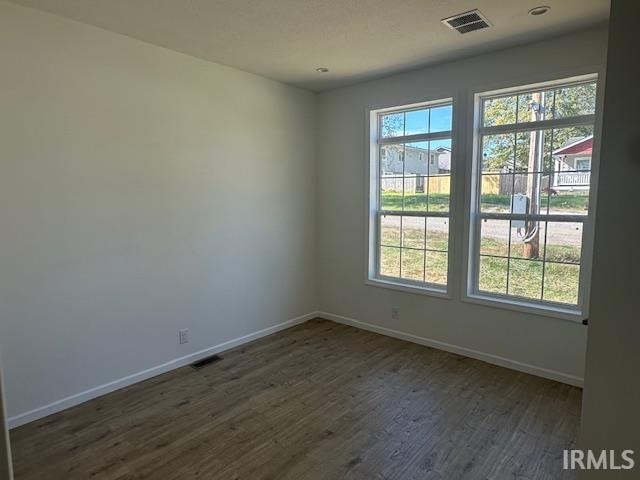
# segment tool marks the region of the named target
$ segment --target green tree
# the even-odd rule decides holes
[[[483,158],[483,168],[489,170],[500,170],[505,167],[519,171],[527,171],[531,135],[527,132],[520,133],[489,135],[484,137],[482,146]],[[596,88],[595,83],[587,83],[544,91],[544,119],[561,118],[579,115],[594,113]],[[531,107],[532,93],[487,99],[484,103],[483,126],[491,126],[526,122],[532,120],[532,111]],[[551,152],[565,145],[570,138],[587,136],[594,134],[591,126],[562,128],[544,131],[544,171],[553,170],[553,160]]]

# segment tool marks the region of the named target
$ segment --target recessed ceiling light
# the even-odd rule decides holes
[[[528,13],[533,16],[537,16],[542,15],[546,13],[550,10],[551,7],[547,6],[539,6],[531,9]]]
[[[326,73],[329,72],[329,69],[325,67],[318,67],[317,69],[316,67],[316,72],[322,73]]]

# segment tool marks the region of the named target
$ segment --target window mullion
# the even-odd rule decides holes
[[[423,142],[433,140],[449,140],[452,136],[452,131],[445,131],[441,132],[427,133],[422,134],[408,135],[380,138],[376,141],[379,145],[396,144],[406,143]]]
[[[593,125],[596,115],[590,114],[572,117],[543,120],[532,122],[514,123],[482,127],[477,130],[480,135],[491,135],[540,130],[547,130],[556,128],[563,128],[579,126],[586,126]]]
[[[376,212],[380,215],[399,216],[420,217],[424,217],[428,218],[430,217],[447,218],[451,217],[449,212],[430,211],[418,211],[384,210],[379,210]]]
[[[564,222],[581,223],[586,223],[588,219],[587,215],[555,214],[524,214],[489,212],[480,212],[477,214],[481,219],[494,220],[513,220],[536,221]]]

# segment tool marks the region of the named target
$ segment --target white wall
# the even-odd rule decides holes
[[[15,416],[88,389],[315,310],[315,95],[272,81],[33,10],[0,2],[0,279],[0,341],[3,345],[9,417]],[[178,346],[179,328],[190,328],[190,344]]]
[[[365,113],[367,108],[399,105],[455,96],[456,108],[454,123],[459,126],[457,163],[458,175],[455,186],[459,191],[463,190],[471,153],[465,149],[470,114],[469,99],[473,92],[555,79],[573,75],[597,72],[603,68],[606,55],[606,29],[602,27],[560,38],[471,58],[326,92],[319,96],[318,128],[319,208],[319,300],[321,310],[387,328],[533,366],[538,372],[578,384],[583,376],[587,328],[577,323],[490,307],[467,304],[459,301],[462,279],[458,278],[452,283],[453,299],[442,299],[406,293],[365,285],[366,187],[365,183],[366,153]],[[464,212],[461,204],[454,218],[455,247],[453,251],[456,271],[462,271]],[[391,321],[391,306],[400,306],[400,320]]]
[[[637,478],[640,467],[640,327],[639,299],[640,251],[637,244],[640,234],[639,195],[640,175],[640,120],[637,107],[638,78],[640,78],[640,64],[637,60],[637,19],[640,15],[640,3],[620,0],[612,1],[601,155],[602,161],[607,166],[601,170],[593,276],[591,320],[587,352],[587,361],[580,446],[588,450],[616,449],[618,456],[623,449],[634,449],[635,470],[623,472],[599,471],[582,472],[582,478]]]

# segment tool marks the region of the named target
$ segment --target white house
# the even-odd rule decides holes
[[[406,145],[403,152],[402,147],[396,148],[387,148],[382,150],[381,155],[383,175],[388,176],[394,176],[427,175],[431,176],[441,174],[450,174],[451,166],[451,149],[443,146],[433,150]]]
[[[451,149],[447,147],[441,147],[431,150],[406,144],[404,149],[400,146],[388,147],[381,150],[381,160],[383,183],[385,189],[415,193],[425,193],[425,176],[449,175],[451,171]]]

